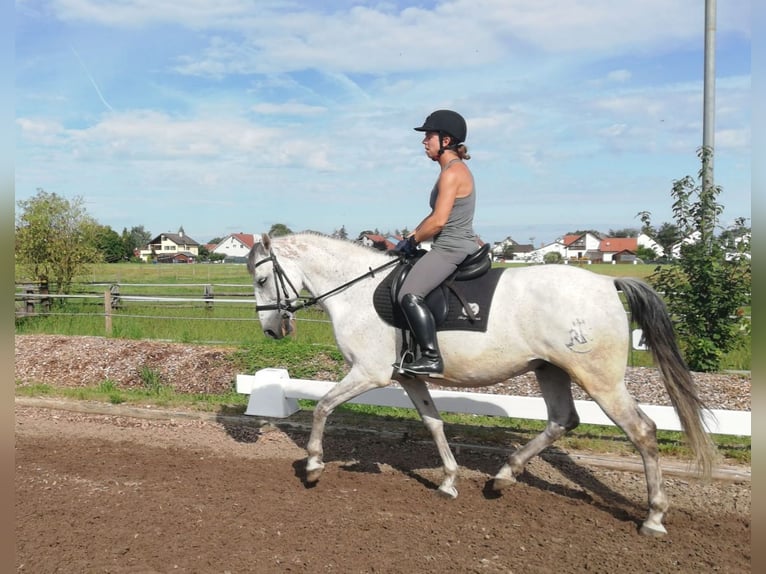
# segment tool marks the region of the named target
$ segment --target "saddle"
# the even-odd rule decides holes
[[[491,261],[488,256],[490,244],[485,244],[475,252],[467,256],[452,275],[425,297],[425,302],[433,314],[437,330],[465,330],[486,331],[486,322],[493,293],[502,269],[491,269]],[[373,297],[373,304],[379,316],[386,322],[394,327],[408,331],[408,324],[398,304],[398,295],[405,278],[419,258],[402,261],[377,287]]]

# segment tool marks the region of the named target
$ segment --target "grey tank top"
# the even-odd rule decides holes
[[[474,252],[478,247],[477,238],[473,229],[473,221],[475,210],[475,203],[476,191],[474,186],[470,194],[461,198],[456,198],[447,222],[444,227],[433,239],[432,249],[462,252],[467,255]],[[435,206],[438,192],[438,178],[431,192],[429,204],[432,210]],[[442,172],[449,168],[451,161],[445,167]]]

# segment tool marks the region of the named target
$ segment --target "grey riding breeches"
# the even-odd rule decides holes
[[[408,274],[399,292],[397,299],[400,304],[404,295],[411,293],[421,297],[425,297],[455,271],[456,267],[467,257],[466,253],[431,249],[418,260]]]

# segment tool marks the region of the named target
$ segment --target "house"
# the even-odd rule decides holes
[[[601,238],[593,233],[587,232],[580,234],[575,234],[565,235],[561,240],[565,249],[564,259],[569,260],[596,260],[600,259],[600,246]]]
[[[624,237],[616,238],[605,238],[601,240],[599,248],[601,257],[600,261],[594,260],[594,262],[613,263],[634,263],[636,260],[636,254],[638,246],[638,239],[635,237]]]
[[[215,254],[219,254],[228,258],[235,257],[246,257],[256,242],[254,234],[240,233],[231,234],[226,237],[213,248],[210,252]]]
[[[701,237],[701,233],[695,229],[691,234],[675,244],[671,248],[671,254],[673,258],[678,259],[681,254],[681,249],[682,245],[694,244],[699,241]]]
[[[159,263],[191,263],[195,262],[199,254],[199,243],[185,234],[183,227],[180,227],[178,233],[164,233],[157,236],[150,241],[145,248],[140,251],[140,258],[145,261],[153,260]]]
[[[544,245],[525,254],[523,260],[532,263],[543,263],[545,256],[549,253],[558,253],[565,261],[567,257],[567,250],[561,238],[560,238],[550,243]]]
[[[520,244],[509,236],[501,242],[495,242],[491,250],[493,260],[513,260],[526,261],[528,255],[535,250],[533,244]],[[480,241],[482,245],[484,243]]]
[[[390,239],[380,234],[366,233],[362,233],[357,240],[366,246],[381,250],[382,251],[387,251],[394,248],[396,244],[392,239],[397,242],[402,238],[392,238]]]
[[[640,233],[637,238],[637,243],[638,247],[643,247],[647,249],[653,250],[657,257],[662,257],[664,254],[664,248],[655,241],[645,233]]]

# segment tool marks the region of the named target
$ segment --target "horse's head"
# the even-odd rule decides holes
[[[264,334],[275,339],[279,339],[291,334],[295,331],[295,321],[293,311],[290,307],[290,301],[300,293],[290,291],[300,290],[301,284],[289,276],[285,266],[290,267],[288,262],[277,261],[276,256],[272,249],[272,240],[267,234],[263,234],[260,243],[256,243],[250,251],[248,256],[247,265],[248,271],[252,276],[258,315]]]

